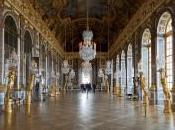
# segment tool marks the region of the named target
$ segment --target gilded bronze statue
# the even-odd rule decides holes
[[[161,69],[160,72],[160,80],[162,85],[163,91],[165,98],[165,100],[170,100],[170,99],[171,95],[170,97],[170,92],[167,85],[166,74],[164,70],[165,69]]]
[[[33,83],[34,85],[35,76],[33,73],[29,78],[29,83],[26,89],[26,104],[30,104],[31,102],[31,97],[33,89],[33,85],[34,87]]]
[[[164,101],[164,112],[166,113],[170,113],[171,111],[171,102],[170,98],[171,98],[169,89],[168,88],[167,81],[166,77],[167,79],[166,73],[164,69],[161,69],[159,70],[160,74],[160,81],[163,89],[164,97],[165,98]]]
[[[146,88],[145,80],[145,76],[144,78],[143,73],[141,73],[140,76],[141,88],[142,88],[143,96],[143,102],[144,104],[148,104],[148,91],[147,93],[145,86]]]
[[[7,88],[4,101],[5,105],[5,111],[8,112],[12,112],[12,99],[11,92],[14,87],[15,78],[16,76],[16,72],[14,70],[10,70],[8,76],[8,81]]]
[[[26,89],[26,112],[29,116],[30,114],[30,112],[31,100],[33,88],[34,84],[33,86],[35,79],[35,75],[33,74],[30,76],[29,77],[28,81],[29,79],[29,83]]]

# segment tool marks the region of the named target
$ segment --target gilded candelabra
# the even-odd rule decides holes
[[[13,112],[12,111],[12,102],[11,93],[12,89],[14,86],[14,85],[16,74],[14,70],[10,70],[8,76],[8,80],[7,91],[6,92],[4,101],[5,105],[5,111],[9,113]]]
[[[55,82],[54,81],[50,88],[49,92],[49,96],[53,97],[58,95],[59,94],[59,90],[58,90]]]
[[[164,101],[164,113],[170,113],[171,111],[171,102],[170,97],[171,99],[170,92],[167,85],[166,74],[164,70],[165,69],[160,69],[160,80],[163,88],[164,98],[165,98]]]
[[[35,76],[33,73],[29,78],[29,84],[26,89],[26,111],[29,115],[30,113],[30,109],[31,103],[32,91],[34,86],[33,83],[34,85]]]
[[[145,86],[145,78],[142,73],[141,75],[140,73],[141,86],[143,93],[143,103],[147,105],[149,102],[148,97],[148,93],[145,88],[146,84]]]

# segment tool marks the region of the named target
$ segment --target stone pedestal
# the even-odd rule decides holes
[[[12,99],[6,99],[5,97],[5,110],[4,111],[8,113],[11,113],[12,111],[12,101],[13,103]]]
[[[149,94],[149,104],[151,105],[155,105],[156,103],[156,91],[155,87],[151,88],[150,87]]]
[[[148,105],[149,104],[149,100],[148,96],[144,96],[143,99],[143,104]]]
[[[116,84],[113,88],[113,93],[114,95],[118,95],[119,91],[119,86],[117,85]]]
[[[164,113],[171,113],[172,112],[171,109],[171,101],[169,100],[164,100]]]
[[[172,98],[172,105],[171,103],[172,112],[175,112],[175,88],[174,86],[171,92]]]

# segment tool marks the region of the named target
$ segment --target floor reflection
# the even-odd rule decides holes
[[[106,130],[110,129],[115,130],[115,129],[120,130],[127,129],[134,130],[140,130],[144,129],[155,130],[175,130],[175,114],[163,114],[163,107],[159,106],[148,106],[147,111],[147,117],[144,116],[144,108],[142,103],[131,101],[104,93],[98,93],[94,94],[90,93],[87,96],[87,93],[66,93],[68,94],[60,95],[55,98],[49,98],[44,101],[33,101],[30,107],[30,115],[26,114],[26,107],[24,106],[14,107],[13,112],[10,114],[5,113],[1,113],[0,118],[0,130],[92,130]]]

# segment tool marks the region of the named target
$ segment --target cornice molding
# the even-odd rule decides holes
[[[66,53],[65,54],[65,58],[68,59],[80,59],[79,53],[77,52],[68,52]],[[102,59],[106,59],[108,57],[108,53],[103,53],[105,52],[101,53],[97,53],[96,58],[100,58],[101,56]]]
[[[41,35],[45,40],[46,41],[48,42],[50,47],[53,49],[55,49],[60,56],[63,57],[64,52],[60,45],[60,41],[56,39],[54,35],[49,29],[45,22],[44,22],[39,14],[39,13],[36,12],[30,3],[28,3],[23,0],[4,0],[4,5],[10,7],[14,9],[28,21]]]
[[[110,50],[110,57],[113,57],[117,52],[120,47],[121,49],[121,46],[124,46],[136,31],[152,14],[156,11],[156,9],[160,7],[163,3],[167,1],[168,0],[148,0],[148,2],[144,3],[141,7],[135,14],[119,36],[113,45],[111,46],[109,52]]]

